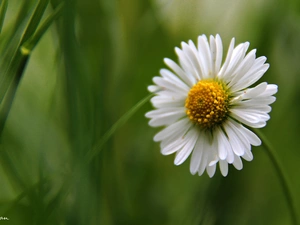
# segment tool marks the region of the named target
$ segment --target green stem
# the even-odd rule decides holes
[[[22,44],[19,48],[19,51],[16,52],[9,66],[12,68],[13,79],[12,80],[12,84],[9,85],[10,82],[8,82],[9,88],[5,95],[5,98],[0,107],[0,137],[3,130],[9,113],[17,90],[19,84],[23,75],[28,60],[32,50],[36,45],[39,41],[42,36],[46,31],[52,23],[60,14],[63,8],[63,3],[56,7],[53,13],[46,19],[38,30],[34,33],[40,21],[47,6],[49,0],[40,0],[38,5],[33,15],[29,24],[24,33],[21,43]],[[3,83],[6,84],[5,80]],[[1,99],[1,93],[0,96]]]
[[[104,145],[107,141],[114,133],[117,129],[123,125],[128,119],[150,99],[153,95],[154,94],[150,94],[143,99],[141,100],[126,113],[106,132],[94,146],[87,154],[87,159],[90,163],[90,160],[101,151]]]
[[[45,20],[40,26],[34,34],[22,45],[20,49],[23,54],[27,54],[29,55],[33,49],[37,44],[43,35],[48,29],[54,20],[55,20],[60,16],[64,6],[64,2],[63,2],[59,4],[54,10]]]
[[[17,90],[17,88],[21,79],[23,73],[25,69],[28,59],[29,56],[27,55],[23,55],[22,53],[21,57],[20,62],[18,66],[16,74],[13,80],[13,82],[10,86],[5,96],[5,98],[0,107],[0,136],[1,136],[10,110]]]
[[[253,129],[255,133],[259,136],[262,141],[264,147],[273,165],[277,175],[280,183],[283,189],[284,194],[287,202],[292,221],[294,225],[299,225],[299,222],[297,214],[296,206],[292,193],[291,188],[289,183],[285,172],[272,145],[270,143],[266,137],[262,132],[257,129]]]
[[[30,19],[30,21],[22,37],[20,45],[21,45],[27,41],[32,35],[36,30],[43,16],[48,4],[49,0],[39,0],[39,1]]]
[[[3,26],[4,21],[7,8],[8,4],[8,0],[3,0],[0,5],[0,33],[1,33]]]

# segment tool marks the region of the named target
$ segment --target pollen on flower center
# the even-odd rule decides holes
[[[226,119],[228,111],[229,105],[229,96],[227,91],[225,85],[215,80],[208,79],[210,80],[201,80],[191,88],[185,101],[186,113],[190,119],[197,124],[204,128],[211,128],[216,125],[220,124]]]

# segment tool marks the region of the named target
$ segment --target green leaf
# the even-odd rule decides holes
[[[21,49],[22,54],[26,55],[30,54],[30,53],[39,41],[42,36],[47,30],[49,28],[53,21],[57,19],[61,14],[64,4],[65,3],[61,3],[60,5],[56,7],[52,14],[46,18],[46,19],[43,23],[38,29],[33,36],[32,36],[22,45],[20,51]]]
[[[21,45],[27,41],[35,32],[39,24],[49,2],[49,0],[40,0],[36,8],[24,33],[20,44]]]
[[[10,39],[9,43],[7,45],[8,47],[4,49],[3,57],[1,57],[0,64],[1,73],[0,82],[0,103],[1,103],[11,83],[15,76],[18,66],[21,62],[21,57],[22,59],[21,53],[19,50],[21,45],[27,41],[35,32],[45,11],[48,4],[49,0],[40,0],[32,14],[30,18],[27,26],[24,26],[21,16],[17,21],[20,21],[21,24],[16,25],[17,29],[15,30],[13,35]],[[25,16],[25,13],[21,10],[21,14]],[[23,16],[23,21],[25,18]]]
[[[0,135],[1,135],[7,118],[12,104],[13,100],[15,96],[16,91],[20,81],[23,73],[25,69],[28,59],[28,55],[22,55],[21,57],[16,60],[18,60],[18,64],[14,69],[14,71],[16,71],[13,81],[9,86],[4,99],[1,103],[0,110]]]
[[[4,21],[7,8],[8,4],[8,1],[7,0],[3,0],[1,3],[0,8],[0,33],[1,33]]]
[[[19,44],[7,69],[2,76],[0,84],[0,100],[1,104],[0,113],[0,136],[1,136],[3,129],[11,107],[15,94],[24,71],[28,60],[29,56],[25,51],[25,53],[20,51],[20,47],[32,36],[33,36],[40,22],[48,4],[49,0],[40,0],[35,9],[25,30],[23,34]],[[4,95],[5,97],[4,101],[3,101]]]
[[[153,94],[150,94],[141,100],[127,112],[104,134],[94,146],[87,154],[87,159],[89,163],[97,154],[99,154],[102,149],[104,145],[109,139],[116,131],[119,128],[127,122],[143,105],[148,102],[151,97],[153,97]]]

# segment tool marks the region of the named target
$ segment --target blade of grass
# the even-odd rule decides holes
[[[251,129],[257,134],[262,141],[262,145],[265,149],[268,156],[270,160],[273,165],[275,172],[278,178],[283,190],[283,194],[285,195],[286,200],[288,209],[291,216],[291,220],[293,225],[299,225],[300,223],[298,215],[298,211],[296,203],[289,180],[285,171],[274,148],[271,144],[267,138],[259,129],[253,129],[255,128]]]
[[[7,91],[5,95],[5,100],[1,103],[0,114],[0,136],[1,136],[4,126],[12,104],[17,88],[21,79],[28,60],[30,54],[32,50],[36,45],[42,36],[46,31],[50,25],[58,16],[62,9],[63,5],[61,5],[55,9],[55,10],[45,21],[37,32],[35,32],[41,19],[48,4],[49,0],[41,0],[37,6],[24,33],[20,42],[20,46],[22,47],[22,44],[27,43],[27,48],[23,46],[23,50],[21,47],[21,51],[17,51],[12,60],[7,72],[6,76],[0,86],[3,86],[1,90],[2,95]],[[12,83],[8,81],[12,76]],[[3,96],[0,97],[0,101],[2,100]]]
[[[4,22],[5,17],[8,4],[8,1],[7,0],[3,0],[1,3],[0,8],[0,35],[2,30],[2,29]]]
[[[37,183],[33,185],[32,186],[27,188],[14,199],[5,209],[0,211],[1,216],[2,215],[6,215],[13,211],[16,206],[17,206],[19,202],[27,196],[29,196],[36,191],[37,188],[42,185],[46,183],[47,181],[48,180],[45,179],[41,180]]]
[[[17,65],[17,71],[12,83],[9,87],[4,99],[1,104],[0,109],[0,136],[1,136],[4,126],[10,110],[11,108],[12,103],[16,93],[17,88],[21,79],[23,73],[25,69],[29,56],[30,55],[22,55],[19,65]]]
[[[56,7],[52,14],[45,19],[45,20],[35,33],[35,34],[28,39],[21,47],[21,52],[24,54],[30,54],[30,53],[39,41],[40,39],[50,26],[54,20],[56,20],[61,14],[64,4],[65,3],[62,3]]]
[[[20,45],[20,46],[28,40],[35,32],[39,24],[49,2],[49,0],[40,0],[37,6],[34,11],[34,12],[26,29],[22,37],[22,39]]]
[[[11,33],[12,31],[10,38],[12,38],[12,37],[15,33],[20,27],[20,24],[24,23],[24,19],[26,22],[25,24],[27,24],[27,23],[31,17],[32,13],[33,15],[33,9],[32,5],[37,3],[36,2],[35,0],[28,0],[26,1],[22,1],[19,12],[17,13],[16,18],[16,19],[13,26],[12,25]]]
[[[108,140],[116,131],[119,128],[126,123],[131,116],[142,107],[145,103],[149,101],[149,100],[153,95],[152,93],[141,100],[126,113],[104,134],[94,146],[87,154],[87,158],[89,163],[97,154],[99,154],[102,149],[104,145]]]
[[[24,34],[22,40],[28,40],[24,44],[28,47],[19,50],[19,46],[14,55],[14,58],[11,62],[7,72],[10,73],[13,78],[11,84],[10,84],[0,107],[0,135],[1,135],[7,118],[10,110],[20,81],[22,77],[29,58],[31,52],[38,42],[42,36],[46,31],[54,20],[58,17],[62,9],[63,4],[60,4],[54,11],[44,22],[37,31],[29,38],[25,35],[28,34],[28,30],[33,29],[30,25],[30,22]],[[5,171],[9,173],[11,176],[12,181],[24,190],[28,189],[22,178],[17,172],[15,167],[13,163],[8,163],[9,166],[5,167]],[[32,204],[39,204],[40,200],[39,199],[34,192],[29,191],[28,196]],[[41,10],[35,10],[39,15]],[[43,217],[38,217],[35,219],[39,220]],[[6,154],[5,149],[1,154]],[[33,14],[32,18],[36,18]],[[41,207],[37,207],[38,210]],[[42,15],[40,15],[41,19]],[[34,20],[37,21],[37,19]]]
[[[27,181],[26,177],[24,180],[24,178],[20,172],[20,168],[19,170],[14,164],[14,161],[9,154],[5,149],[3,150],[2,148],[0,160],[2,168],[6,173],[9,180],[13,187],[15,187],[17,191],[22,190],[27,190],[28,188],[28,183],[25,181]],[[37,201],[37,197],[35,192],[33,190],[28,192],[29,201],[32,202],[32,203]]]
[[[0,80],[0,103],[1,103],[8,88],[12,80],[13,76],[13,71],[15,66],[17,65],[18,61],[16,58],[18,50],[19,50],[19,46],[21,38],[27,23],[27,19],[24,18],[24,21],[19,26],[17,30],[15,31],[13,36],[9,36],[9,41],[3,40],[6,41],[5,46],[2,50],[1,52],[0,59],[0,69],[1,73]]]
[[[21,59],[22,57],[19,50],[20,46],[28,40],[35,32],[37,28],[49,2],[49,0],[40,0],[35,8],[32,15],[29,20],[28,24],[23,31],[22,28],[24,27],[17,24],[18,29],[16,30],[11,38],[12,42],[11,40],[7,45],[11,48],[5,49],[6,55],[5,53],[5,58],[1,60],[1,65],[0,67],[3,72],[0,81],[0,102],[2,102],[3,98],[11,83],[15,76],[16,70],[17,65],[22,61]],[[17,19],[22,23],[21,17]],[[22,10],[21,8],[21,13],[26,14]]]

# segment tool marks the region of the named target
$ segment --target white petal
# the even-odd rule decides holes
[[[173,112],[178,112],[185,111],[185,108],[183,107],[170,107],[168,108],[161,108],[150,111],[145,114],[146,117],[149,118],[159,117],[162,114]]]
[[[197,66],[194,66],[198,69],[197,70],[199,76],[199,80],[201,80],[205,78],[205,75],[202,75],[206,73],[205,72],[204,68],[202,68],[201,60],[201,56],[199,54],[198,50],[193,41],[189,40],[189,46],[191,50],[192,50],[194,55],[197,60]]]
[[[169,155],[174,153],[183,148],[183,146],[185,146],[188,141],[188,139],[184,139],[180,138],[181,139],[178,139],[170,143],[170,144],[163,148],[161,148],[161,153],[164,155]]]
[[[242,156],[241,157],[248,161],[252,161],[253,159],[253,155],[251,151],[250,150],[246,150],[244,155]]]
[[[178,64],[177,64],[173,61],[171,59],[165,58],[164,60],[165,64],[169,66],[189,87],[192,87],[194,85],[193,80],[192,81],[188,75],[187,77],[187,74],[182,70],[183,69],[179,67]]]
[[[221,66],[223,54],[223,47],[221,38],[218,33],[216,36],[216,55],[215,72],[218,73],[219,71]]]
[[[175,51],[178,56],[179,62],[181,67],[185,73],[186,75],[189,79],[194,84],[196,83],[197,75],[197,74],[194,67],[190,61],[189,57],[186,55],[184,51],[177,47],[176,46]]]
[[[234,155],[231,144],[230,143],[227,136],[225,135],[223,131],[220,132],[222,132],[223,140],[223,145],[226,149],[227,153],[226,157],[226,161],[229,163],[232,163],[234,159],[234,158],[233,154]],[[219,145],[220,147],[220,144]]]
[[[170,71],[166,69],[161,69],[160,72],[161,76],[170,82],[176,84],[174,85],[178,86],[185,91],[188,92],[190,89],[183,81],[178,78],[175,74]]]
[[[219,161],[220,170],[223,176],[226,177],[228,173],[228,163],[226,161],[222,160]]]
[[[206,150],[203,148],[203,144],[205,136],[203,134],[199,134],[199,136],[194,150],[191,157],[190,167],[190,171],[193,176],[196,172],[197,173],[199,167],[202,160],[203,152]]]
[[[212,161],[219,160],[218,153],[218,139],[214,136],[210,135],[212,134],[207,134],[209,142],[208,143],[207,150],[209,153],[208,157],[209,155],[208,162],[210,163]]]
[[[213,177],[214,173],[215,175],[216,168],[216,164],[215,164],[211,166],[207,166],[206,170],[208,175],[209,175],[210,178]]]
[[[194,76],[196,80],[200,80],[202,76],[201,67],[200,69],[199,61],[197,53],[192,49],[194,48],[190,46],[190,43],[194,43],[191,41],[189,41],[189,46],[187,43],[183,42],[182,43],[182,48],[185,53],[186,57],[188,58],[191,65],[191,69],[189,70]]]
[[[153,80],[154,83],[158,85],[157,86],[161,87],[162,90],[168,90],[181,95],[183,96],[187,96],[188,92],[186,89],[182,88],[182,87],[179,83],[169,80],[166,79],[161,77],[154,77]]]
[[[261,145],[261,141],[257,135],[248,129],[243,126],[241,126],[241,131],[243,134],[249,141],[253,146],[259,146]]]
[[[258,60],[261,58],[257,58],[255,63],[260,63],[259,65],[254,64],[250,70],[232,87],[231,86],[231,91],[234,92],[235,92],[248,87],[253,84],[261,78],[264,73],[268,70],[269,66],[269,64],[264,64],[260,65],[262,60]],[[265,58],[266,57],[262,58],[265,59]]]
[[[240,102],[246,104],[246,102],[249,106],[252,102],[253,103],[252,105],[256,104],[257,105],[268,105],[273,103],[276,99],[276,97],[272,96],[268,96],[264,97],[258,96],[257,98],[253,98],[248,100],[244,100]]]
[[[224,75],[225,71],[226,71],[231,59],[232,54],[234,49],[235,38],[232,38],[231,42],[230,43],[226,58],[224,63],[218,75],[221,79]]]
[[[184,147],[179,151],[178,151],[176,156],[174,162],[175,165],[179,165],[183,163],[188,157],[194,148],[197,140],[198,133],[196,129],[192,129],[187,133],[186,138],[188,140]]]
[[[168,147],[173,144],[173,148],[174,146],[174,144],[173,143],[178,141],[182,141],[186,140],[185,136],[187,132],[190,128],[192,126],[191,124],[184,127],[176,132],[172,132],[174,133],[170,136],[162,140],[160,144],[161,149]]]
[[[245,54],[249,46],[249,44],[248,42],[244,42],[246,43],[239,44],[233,51],[228,67],[224,73],[224,79],[228,81],[229,82],[232,80],[233,76],[238,68],[239,64],[241,63],[245,56]]]
[[[175,110],[174,110],[167,112],[165,112],[153,117],[149,122],[149,125],[154,127],[166,125],[169,125],[173,123],[179,119],[185,116],[185,109],[183,108]],[[164,109],[166,108],[161,108]]]
[[[228,153],[226,159],[227,162],[231,164],[232,162],[233,164],[234,159],[234,155],[235,155],[232,149],[231,145],[230,144],[230,149],[228,149]]]
[[[228,83],[228,87],[232,87],[235,89],[234,85],[240,81],[244,76],[250,70],[253,65],[255,61],[255,54],[256,50],[255,49],[251,51],[247,54],[247,55],[242,61],[238,67],[233,75],[231,80],[229,84]]]
[[[214,165],[218,163],[220,159],[219,158],[217,155],[215,155],[215,160],[214,158],[211,162],[210,160],[210,163],[207,165],[210,166]]]
[[[162,141],[162,140],[167,138],[171,136],[176,134],[177,133],[182,133],[186,128],[191,126],[190,120],[187,118],[185,118],[173,124],[168,126],[154,136],[154,140],[155,142]]]
[[[265,120],[261,120],[257,115],[250,115],[246,114],[244,110],[232,109],[231,108],[231,113],[230,115],[234,118],[243,123],[251,127],[256,128],[260,128],[265,126],[266,124]]]
[[[203,173],[205,169],[209,163],[208,161],[210,153],[211,152],[209,152],[211,148],[210,149],[209,137],[210,139],[209,135],[203,132],[203,136],[202,140],[203,144],[203,153],[202,157],[201,162],[198,169],[198,174],[200,177]]]
[[[245,151],[246,149],[250,150],[251,148],[250,141],[243,135],[242,130],[242,125],[238,123],[237,123],[233,120],[230,118],[229,117],[227,124],[228,122],[228,124],[233,130],[237,136],[244,147],[243,150]]]
[[[245,111],[249,110],[253,112],[269,113],[270,112],[272,108],[268,105],[262,104],[255,104],[255,102],[251,102],[243,101],[238,104],[240,105],[232,106],[233,109],[245,110]]]
[[[240,157],[235,155],[235,158],[233,163],[234,167],[238,170],[241,170],[243,168],[243,164],[241,159],[240,158]]]
[[[198,169],[198,175],[201,176],[204,172],[207,165],[208,160],[208,156],[209,154],[205,149],[202,154],[201,162]]]
[[[273,94],[277,93],[278,89],[278,86],[273,84],[268,84],[266,89],[265,91],[261,96],[261,97],[275,95]]]
[[[227,134],[229,142],[231,145],[233,151],[236,155],[240,156],[244,154],[244,148],[245,148],[242,142],[231,126],[229,126],[229,122],[228,121],[224,127],[224,128]]]
[[[154,85],[149,85],[148,87],[148,91],[153,93],[159,91],[160,89],[158,86]]]
[[[240,108],[235,107],[230,110],[230,111],[237,114],[242,115],[244,114],[244,117],[249,117],[257,118],[254,120],[261,121],[265,121],[269,120],[270,116],[266,112],[257,110],[256,108],[250,109],[252,108],[244,108],[240,109]]]
[[[221,160],[222,160],[226,159],[228,152],[231,148],[231,147],[228,140],[226,136],[220,128],[216,128],[215,133],[216,131],[216,136],[218,143],[218,155]]]
[[[165,95],[161,95],[155,96],[150,100],[154,107],[158,108],[173,107],[180,107],[184,106],[185,102],[185,97],[179,96],[178,94],[174,93],[169,93]]]
[[[244,90],[244,92],[242,96],[243,99],[250,99],[256,97],[261,94],[265,91],[267,87],[267,83],[265,82],[262,83],[253,88],[251,88]]]
[[[218,150],[218,142],[214,137],[210,137],[212,138],[210,142],[206,143],[209,145],[207,145],[208,159],[208,167],[207,165],[206,170],[209,176],[212,177],[214,175],[216,168],[216,163],[218,159],[217,148]],[[212,163],[212,165],[209,164]],[[209,136],[208,134],[207,136]]]
[[[211,74],[212,72],[212,77],[214,78],[216,74],[215,69],[216,59],[217,55],[216,42],[214,36],[211,35],[210,38],[210,49],[212,62],[212,66],[211,70],[212,68]]]
[[[209,47],[209,45],[207,39],[205,35],[203,35],[198,37],[198,49],[200,61],[200,64],[203,71],[203,77],[205,78],[209,78],[209,71],[212,71],[212,64],[211,53]]]

